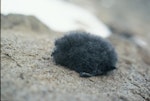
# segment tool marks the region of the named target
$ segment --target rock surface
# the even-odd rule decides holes
[[[26,32],[22,29],[24,24],[19,25],[18,29],[12,29],[9,27],[7,29],[3,27],[3,24],[7,23],[9,26],[9,22],[3,22],[1,32],[1,100],[14,101],[150,101],[150,67],[149,63],[148,58],[144,60],[142,55],[149,56],[149,54],[146,49],[143,53],[143,47],[139,47],[132,41],[128,37],[123,37],[117,34],[113,34],[108,40],[114,45],[118,54],[119,60],[117,65],[118,69],[110,73],[106,76],[100,76],[88,78],[83,78],[79,77],[78,73],[72,71],[60,66],[55,65],[51,56],[51,52],[53,51],[54,43],[55,39],[62,36],[58,34],[50,31],[46,32],[48,34],[36,34],[36,31],[30,29],[30,27],[26,27]],[[37,32],[45,33],[48,27],[43,27]],[[147,43],[147,35],[142,36]],[[140,36],[141,34],[133,33]],[[28,18],[24,17],[23,20]],[[37,22],[33,22],[34,25]],[[147,62],[144,61],[147,60]]]
[[[7,30],[5,29],[17,30],[15,31],[27,32],[29,31],[39,33],[41,34],[46,33],[52,32],[51,31],[48,27],[35,17],[33,16],[28,16],[17,14],[11,14],[5,15],[1,14],[1,28]]]

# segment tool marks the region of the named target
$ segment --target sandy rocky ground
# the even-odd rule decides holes
[[[117,22],[116,14],[120,14],[115,8],[116,6],[109,11],[107,7],[101,6],[94,6],[100,9],[99,13],[103,14],[101,17],[104,22],[110,26],[113,30],[114,34],[110,37],[108,39],[116,48],[118,54],[119,60],[117,65],[118,69],[108,74],[108,76],[102,76],[87,78],[82,78],[75,72],[64,68],[60,66],[56,66],[52,59],[51,54],[53,50],[54,44],[55,39],[64,34],[62,34],[52,31],[39,21],[39,20],[32,16],[15,15],[11,14],[7,16],[1,15],[2,20],[1,33],[1,100],[4,101],[150,101],[150,63],[149,44],[147,47],[141,46],[137,46],[128,35],[141,37],[148,44],[150,37],[148,34],[150,31],[146,25],[150,25],[150,24],[146,23],[148,19],[144,18],[148,16],[144,16],[142,20],[137,20],[140,14],[135,12],[137,17],[130,16],[124,15],[124,17]],[[69,2],[73,2],[82,5],[86,8],[86,5],[90,4],[90,8],[98,3],[91,3],[84,0],[79,3],[79,0],[73,0]],[[132,11],[128,10],[124,10],[128,13],[125,14],[131,14]],[[124,3],[119,3],[120,7],[123,7]],[[111,14],[114,9],[114,14],[110,17],[109,12]],[[138,26],[143,26],[142,28]],[[131,5],[133,8],[135,7]],[[98,12],[96,12],[99,16]],[[145,15],[148,13],[144,13]]]

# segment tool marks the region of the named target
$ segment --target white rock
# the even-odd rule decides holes
[[[60,32],[65,32],[75,30],[83,30],[100,36],[104,38],[108,37],[111,33],[107,26],[102,23],[99,19],[88,11],[80,7],[73,4],[69,3],[59,0],[2,0],[1,3],[2,3],[1,7],[1,11],[3,14],[14,13],[29,15],[34,15],[51,28],[52,30]]]

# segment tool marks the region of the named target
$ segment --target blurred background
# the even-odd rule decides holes
[[[1,13],[5,15],[8,14],[16,14],[31,15],[36,17],[45,24],[51,29],[55,31],[61,32],[65,32],[69,30],[74,30],[78,29],[81,30],[85,30],[90,29],[89,31],[93,32],[98,33],[101,31],[101,34],[104,30],[104,34],[108,34],[109,33],[108,29],[102,28],[101,27],[101,22],[103,23],[113,31],[122,32],[122,31],[127,32],[131,34],[137,34],[141,37],[145,37],[147,41],[150,41],[146,38],[150,38],[150,27],[149,29],[150,21],[150,1],[148,0],[131,0],[133,1],[127,0],[75,0],[2,0],[1,3]],[[3,22],[3,18],[2,20],[2,26],[6,27],[6,26]]]

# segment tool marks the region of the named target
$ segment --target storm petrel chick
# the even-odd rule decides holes
[[[82,32],[69,32],[69,34],[67,34],[61,38],[56,40],[55,43],[55,47],[53,52],[52,53],[53,58],[56,64],[56,65],[60,65],[75,71],[79,73],[81,77],[88,77],[100,75],[104,75],[108,72],[112,70],[116,69],[116,65],[118,58],[117,60],[117,55],[114,48],[109,42],[102,38],[98,36],[92,35],[90,33]]]

